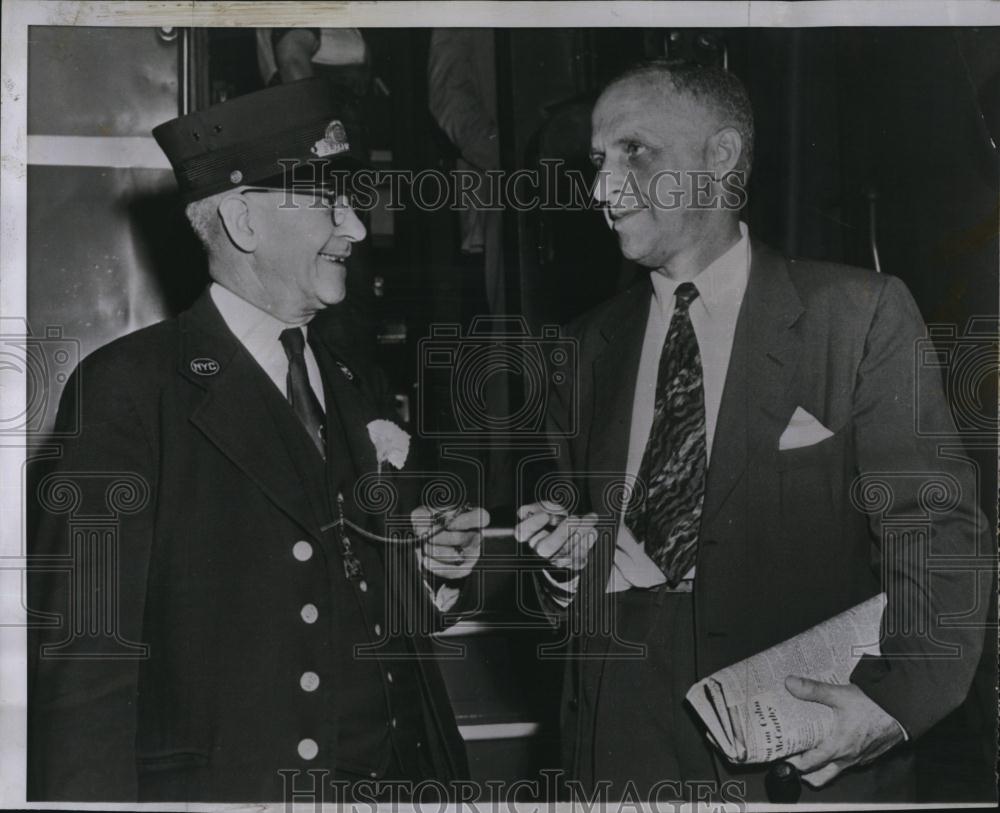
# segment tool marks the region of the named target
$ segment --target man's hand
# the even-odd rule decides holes
[[[489,512],[480,508],[473,508],[452,517],[438,530],[426,539],[418,552],[418,559],[425,570],[442,579],[453,581],[467,577],[479,559],[482,548],[482,536],[479,530],[490,523]],[[424,506],[420,506],[411,513],[411,522],[416,534],[423,536],[434,529],[437,521],[432,511]]]
[[[830,735],[816,747],[786,759],[801,772],[803,780],[814,787],[822,787],[848,767],[869,763],[906,738],[898,722],[853,684],[841,685],[821,682],[790,675],[785,682],[785,687],[796,698],[825,705],[834,711],[834,724]]]
[[[557,504],[544,501],[523,506],[518,509],[519,522],[515,529],[515,539],[519,542],[526,542],[538,556],[546,560],[551,567],[568,569],[577,573],[585,567],[590,551],[597,538],[596,526],[597,515],[592,513],[580,517],[570,516]]]

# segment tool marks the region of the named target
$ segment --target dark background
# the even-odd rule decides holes
[[[875,245],[882,270],[906,281],[928,322],[950,325],[938,340],[943,350],[996,344],[1000,142],[1000,30],[943,28],[831,29],[524,29],[495,31],[497,128],[503,169],[534,168],[542,158],[560,158],[588,172],[589,105],[605,80],[637,58],[667,55],[725,64],[745,81],[756,111],[756,156],[746,217],[755,236],[791,254],[874,267]],[[176,202],[170,173],[163,168],[77,167],[71,155],[59,163],[28,167],[28,305],[35,335],[56,324],[86,353],[117,336],[180,311],[206,283],[204,260]],[[252,29],[158,30],[33,27],[29,52],[29,136],[148,137],[151,127],[188,107],[200,107],[259,88]],[[449,430],[451,393],[446,384],[417,388],[418,343],[436,323],[470,326],[472,316],[486,312],[481,266],[460,253],[456,213],[406,210],[370,241],[367,268],[351,277],[351,299],[361,316],[359,331],[373,335],[375,351],[415,416],[419,407],[434,432]],[[554,721],[560,664],[536,658],[540,630],[501,631],[487,624],[458,631],[470,654],[444,666],[462,725],[536,722],[537,734],[506,738],[485,727],[469,747],[479,778],[529,776],[541,767],[558,765]],[[532,330],[566,321],[623,288],[637,273],[620,255],[598,212],[504,213],[504,278],[509,312],[523,315]],[[456,153],[429,113],[426,69],[430,34],[425,29],[364,30],[376,73],[390,94],[374,99],[368,138],[382,165],[396,169],[450,168]],[[994,627],[973,692],[966,704],[916,744],[926,800],[993,799],[996,716]],[[982,505],[996,527],[996,370],[991,366],[974,376],[966,399],[954,406],[988,429],[962,439],[980,466]],[[491,469],[474,483],[498,522],[508,521],[516,496],[504,476],[526,449],[491,448],[488,440],[468,453]],[[426,458],[442,468],[457,468],[428,437],[420,443]],[[515,371],[508,379],[515,406],[526,386]],[[43,435],[53,414],[50,396],[36,428]],[[984,336],[967,330],[972,317],[984,317]],[[481,616],[480,622],[503,621],[503,610]],[[50,370],[51,394],[60,387]]]

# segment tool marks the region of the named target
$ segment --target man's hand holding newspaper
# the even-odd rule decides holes
[[[845,769],[870,762],[906,738],[898,722],[853,684],[839,685],[790,675],[784,683],[788,691],[797,698],[826,706],[832,711],[833,719],[829,730],[816,746],[785,759],[800,771],[803,779],[814,787],[821,787],[829,782]]]
[[[739,764],[786,760],[801,771],[804,780],[816,787],[824,785],[849,766],[869,762],[905,738],[905,732],[893,718],[848,681],[863,653],[878,654],[879,630],[886,597],[882,594],[763,652],[724,669],[696,683],[686,696],[707,726],[709,739],[730,761]]]

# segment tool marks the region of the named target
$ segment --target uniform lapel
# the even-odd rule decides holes
[[[179,374],[204,392],[191,411],[190,419],[220,451],[254,482],[275,505],[310,533],[318,534],[318,518],[302,486],[299,472],[286,439],[288,427],[277,410],[286,406],[264,372],[228,328],[206,291],[189,311],[180,317],[181,328]]]
[[[345,360],[343,352],[332,349],[324,339],[314,339],[311,331],[310,340],[322,373],[327,411],[329,457],[346,454],[350,463],[350,473],[355,478],[377,470],[377,458],[367,430],[368,423],[380,416],[366,388],[364,380],[356,365]]]
[[[327,411],[327,469],[332,498],[343,495],[345,512],[375,533],[384,533],[386,516],[374,510],[383,492],[371,490],[372,482],[365,477],[378,471],[376,452],[368,432],[368,424],[381,416],[365,379],[364,366],[358,363],[341,347],[337,347],[320,331],[310,331],[310,341],[322,373]],[[383,470],[378,476],[379,484],[391,477],[391,471]]]
[[[754,241],[747,289],[739,315],[712,448],[712,457],[708,473],[702,523],[710,521],[723,505],[756,453],[771,444],[774,448],[795,407],[788,397],[788,387],[796,370],[801,350],[800,341],[792,328],[804,309],[789,276],[785,258]]]

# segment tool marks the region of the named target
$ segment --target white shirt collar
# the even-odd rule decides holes
[[[214,282],[210,286],[210,294],[228,327],[254,357],[259,359],[272,351],[282,331],[295,326],[286,323],[238,296],[218,283]]]
[[[738,241],[702,271],[692,280],[699,292],[699,300],[710,314],[717,307],[738,304],[742,301],[748,279],[750,263],[750,245],[747,225],[742,220],[739,224],[740,236]],[[653,288],[653,296],[662,316],[666,319],[672,314],[674,307],[674,293],[680,282],[671,279],[653,270],[651,277]]]

